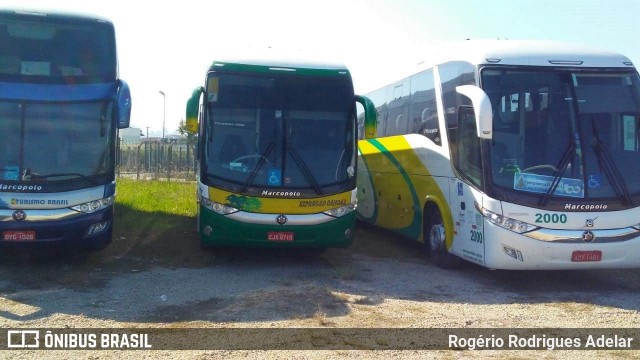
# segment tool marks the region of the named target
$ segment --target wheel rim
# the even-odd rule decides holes
[[[431,250],[435,251],[439,251],[444,248],[445,236],[444,226],[441,224],[436,224],[431,227],[429,239]]]

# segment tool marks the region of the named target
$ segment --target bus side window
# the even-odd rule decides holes
[[[387,135],[385,127],[388,114],[388,112],[386,108],[386,103],[385,105],[377,108],[377,132],[376,136],[378,137],[382,137]]]
[[[356,102],[356,106],[357,120],[357,139],[362,141],[365,137],[365,115],[363,106],[359,103]]]
[[[433,69],[429,69],[411,77],[411,95],[409,115],[411,120],[409,132],[423,135],[432,141],[438,146],[442,146],[435,95],[435,86],[434,82]]]
[[[408,101],[409,79],[407,78],[391,86],[387,92],[387,117],[385,127],[384,135],[387,136],[406,134],[408,125],[407,107]]]
[[[376,132],[375,136],[380,137],[385,136],[385,129],[387,110],[387,101],[386,97],[387,87],[385,87],[372,92],[368,97],[375,104],[377,114],[376,115],[377,122],[376,127]]]
[[[440,132],[438,120],[437,113],[434,108],[427,107],[420,113],[420,118],[419,127],[414,128],[414,132],[422,135],[433,141],[436,145],[440,146],[442,145],[440,136]],[[435,104],[432,105],[435,107]]]
[[[15,75],[20,74],[21,63],[20,59],[16,56],[4,55],[0,55],[0,74],[10,74]]]
[[[623,122],[623,147],[624,151],[638,151],[638,129],[637,125],[638,121],[635,116],[629,115],[622,115]]]

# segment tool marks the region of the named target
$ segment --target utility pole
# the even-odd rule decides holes
[[[166,110],[166,96],[164,92],[163,91],[159,91],[159,92],[163,97],[163,120],[162,137],[162,141],[164,141],[165,137],[165,128]]]

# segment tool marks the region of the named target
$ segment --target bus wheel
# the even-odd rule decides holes
[[[425,236],[431,259],[436,266],[446,269],[453,269],[459,267],[461,263],[461,259],[458,257],[449,253],[446,248],[446,236],[441,214],[438,210],[433,210],[430,215],[427,223]]]

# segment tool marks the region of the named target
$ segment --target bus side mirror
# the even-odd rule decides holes
[[[465,85],[461,86],[457,86],[456,91],[470,99],[472,103],[475,115],[477,134],[478,138],[483,139],[492,139],[493,115],[491,102],[487,94],[483,90],[476,86],[472,85]]]
[[[132,105],[130,90],[128,85],[124,80],[119,80],[119,83],[117,91],[117,109],[116,107],[117,115],[117,127],[120,129],[129,127]]]
[[[198,116],[200,97],[204,91],[204,87],[198,87],[193,91],[191,96],[187,102],[186,111],[186,117],[185,126],[187,131],[191,133],[198,133]]]
[[[355,100],[363,106],[365,114],[364,127],[365,134],[364,138],[367,139],[375,138],[376,136],[377,116],[377,112],[374,103],[368,98],[364,96],[356,95]]]

